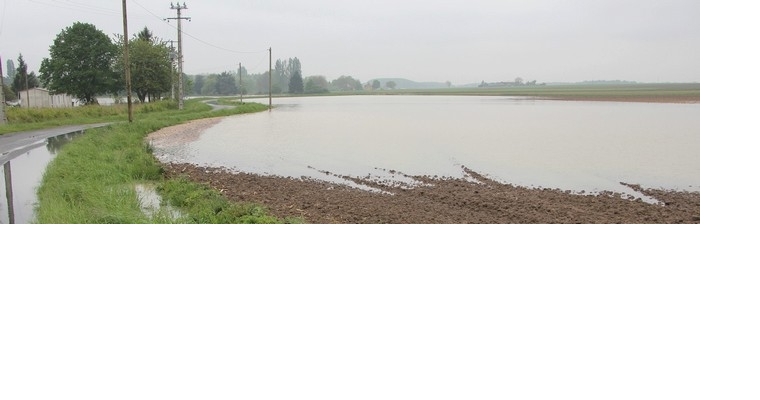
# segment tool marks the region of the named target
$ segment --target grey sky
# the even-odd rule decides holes
[[[239,62],[251,72],[265,72],[268,64],[268,48],[272,46],[274,59],[296,57],[302,61],[304,75],[325,75],[330,81],[342,75],[350,75],[364,82],[373,78],[400,77],[420,81],[450,81],[456,85],[486,81],[510,81],[517,77],[540,82],[574,82],[588,80],[628,80],[644,82],[700,82],[700,3],[696,0],[444,0],[437,1],[377,0],[186,0],[187,9],[182,14],[192,19],[183,23],[184,71],[189,74],[236,71]],[[0,0],[0,55],[3,60],[15,59],[21,52],[32,71],[37,71],[56,35],[76,21],[91,23],[110,36],[123,32],[120,0]],[[168,17],[176,17],[176,12],[170,9],[170,1],[127,0],[130,36],[146,26],[157,36],[166,40],[177,40],[176,21],[162,21]]]

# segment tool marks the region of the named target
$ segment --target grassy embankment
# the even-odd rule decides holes
[[[162,102],[135,106],[133,123],[127,123],[126,106],[84,107],[65,110],[63,115],[57,110],[13,110],[9,115],[9,122],[4,132],[34,129],[45,127],[104,122],[115,122],[109,126],[88,131],[65,146],[47,168],[38,191],[38,206],[36,210],[36,222],[45,224],[162,223],[275,223],[296,221],[281,221],[267,214],[265,209],[255,204],[234,204],[227,201],[213,189],[182,179],[164,180],[162,169],[144,140],[146,135],[162,128],[196,119],[262,111],[267,109],[265,105],[251,103],[224,110],[210,111],[210,107],[199,100],[186,101],[184,111],[177,110],[176,103]],[[181,211],[181,216],[175,219],[166,208],[149,215],[142,210],[136,188],[137,184],[156,188],[164,200]],[[51,115],[59,116],[51,121]]]

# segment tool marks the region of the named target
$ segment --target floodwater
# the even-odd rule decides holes
[[[45,170],[50,162],[54,159],[61,147],[83,133],[79,131],[45,139],[31,147],[27,151],[4,163],[0,167],[4,171],[0,176],[0,224],[17,223],[32,223],[34,219],[34,210],[37,200],[36,191],[41,181]]]
[[[463,166],[501,182],[530,187],[555,188],[577,192],[615,191],[636,197],[636,193],[620,183],[639,184],[644,187],[696,191],[700,189],[700,139],[699,104],[556,101],[506,97],[450,96],[392,96],[278,98],[272,111],[227,118],[204,132],[197,141],[154,150],[162,161],[184,162],[266,175],[313,178],[351,184],[338,176],[360,177],[403,184],[415,184],[408,176],[466,177]]]

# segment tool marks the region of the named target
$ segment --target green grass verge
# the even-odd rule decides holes
[[[268,109],[264,105],[252,103],[228,109],[209,112],[210,107],[198,100],[190,100],[182,111],[158,104],[137,109],[132,123],[122,122],[91,130],[64,146],[45,171],[38,192],[38,204],[36,208],[36,222],[44,224],[101,224],[190,223],[213,224],[300,222],[296,221],[282,221],[267,214],[265,209],[255,204],[231,204],[211,188],[182,179],[164,180],[161,166],[143,139],[150,133],[163,128],[196,119],[262,111]],[[163,212],[149,215],[142,210],[136,186],[145,182],[157,187],[164,200],[181,211],[181,217],[176,219]]]

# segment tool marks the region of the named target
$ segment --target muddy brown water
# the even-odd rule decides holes
[[[190,141],[160,146],[154,150],[162,162],[188,163],[263,175],[313,178],[352,186],[357,184],[341,177],[357,177],[406,185],[415,185],[406,176],[466,177],[463,168],[468,168],[500,182],[534,188],[554,188],[587,193],[613,191],[648,200],[621,182],[657,189],[700,191],[700,141],[699,104],[599,102],[538,100],[513,97],[447,96],[347,96],[343,97],[279,98],[273,111],[227,118],[207,129]]]

